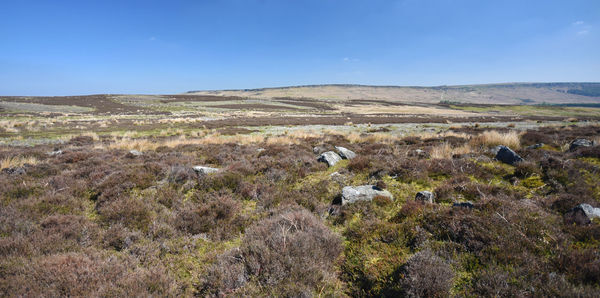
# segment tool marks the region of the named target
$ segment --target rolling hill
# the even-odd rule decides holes
[[[502,84],[468,85],[427,87],[411,86],[380,86],[333,84],[329,85],[312,85],[254,89],[222,90],[191,91],[186,94],[202,95],[235,96],[250,98],[269,99],[285,97],[292,98],[308,98],[332,101],[343,101],[355,99],[372,100],[381,100],[405,103],[435,103],[444,102],[494,104],[540,104],[544,103],[553,104],[575,103],[580,104],[600,104],[600,83],[504,83]]]

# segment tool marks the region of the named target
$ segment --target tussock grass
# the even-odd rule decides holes
[[[352,143],[361,143],[365,142],[378,143],[382,143],[387,144],[392,143],[397,140],[401,139],[401,137],[387,133],[378,133],[362,134],[354,132],[345,136],[348,141]]]
[[[432,159],[452,159],[453,155],[460,154],[467,154],[473,152],[472,147],[468,144],[458,147],[453,147],[448,143],[444,143],[432,148],[430,155]]]
[[[263,143],[270,144],[281,144],[286,145],[295,144],[299,144],[308,138],[320,137],[323,135],[312,132],[300,131],[294,131],[284,135],[272,136],[267,136],[263,134],[227,135],[222,135],[217,132],[207,134],[200,132],[194,135],[198,137],[189,137],[185,135],[181,135],[175,138],[170,138],[162,140],[150,140],[142,138],[133,138],[129,136],[125,136],[121,138],[113,138],[114,141],[107,146],[99,145],[101,147],[105,147],[109,149],[120,149],[145,151],[154,150],[159,147],[165,146],[171,148],[181,145],[194,145],[217,144],[222,144],[233,143],[243,145]]]
[[[520,134],[514,131],[505,132],[505,133],[492,130],[493,131],[486,131],[478,135],[471,138],[470,145],[478,147],[485,146],[490,147],[500,145],[504,145],[509,147],[512,149],[518,149],[521,147],[520,138]]]
[[[13,157],[7,157],[1,160],[0,161],[0,169],[19,167],[25,165],[25,164],[29,164],[33,165],[38,163],[39,161],[34,157],[28,157],[17,156]]]

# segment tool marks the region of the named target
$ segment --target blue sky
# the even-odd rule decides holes
[[[249,88],[310,84],[343,83],[385,85],[443,85],[504,82],[544,81],[600,81],[600,0],[537,0],[533,1],[437,0],[359,1],[303,0],[143,1],[60,1],[1,0],[0,5],[0,95],[61,95],[107,93],[178,93],[190,90]]]

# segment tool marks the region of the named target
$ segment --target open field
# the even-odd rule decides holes
[[[600,286],[600,222],[572,210],[581,203],[600,207],[600,108],[588,107],[460,104],[435,102],[411,103],[371,98],[336,100],[318,98],[186,95],[102,95],[67,97],[0,97],[0,292],[9,296],[354,296],[423,297],[470,296],[597,296]],[[367,185],[378,193],[368,200],[347,203],[343,188]],[[323,152],[340,150],[336,145],[351,150],[357,157],[341,160],[331,166],[317,159]],[[525,160],[511,165],[495,160],[498,145],[507,145]],[[584,137],[592,146],[569,149],[571,141]],[[416,200],[417,192],[430,191],[434,197],[431,202]]]
[[[344,85],[321,85],[237,90],[199,91],[190,91],[189,94],[246,97],[268,99],[285,97],[296,98],[310,98],[323,99],[329,101],[343,101],[355,99],[364,100],[381,100],[390,102],[411,103],[428,103],[433,104],[442,101],[481,104],[530,104],[553,103],[600,103],[600,83],[508,83],[504,84],[471,85],[457,86],[417,87],[382,86]]]

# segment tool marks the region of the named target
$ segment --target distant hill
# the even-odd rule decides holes
[[[465,85],[425,87],[413,86],[379,86],[334,84],[326,85],[312,85],[254,89],[224,90],[191,91],[186,94],[228,96],[236,96],[254,98],[269,99],[285,97],[294,98],[308,98],[333,101],[343,101],[355,99],[380,100],[408,103],[432,103],[447,102],[493,104],[572,104],[576,103],[589,104],[600,104],[600,83],[503,83],[499,84]]]

